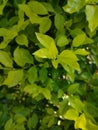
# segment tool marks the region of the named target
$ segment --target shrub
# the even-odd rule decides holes
[[[55,0],[1,0],[0,3],[0,129],[3,130],[73,130],[77,129],[88,130],[98,130],[98,62],[98,13],[98,0]]]

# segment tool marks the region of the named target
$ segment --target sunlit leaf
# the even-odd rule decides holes
[[[35,1],[32,1],[28,2],[29,7],[31,10],[33,12],[37,14],[45,15],[49,13],[48,12],[45,7],[46,6],[42,6],[44,5],[40,3],[42,2]]]
[[[67,5],[66,5],[63,7],[64,11],[69,12],[67,13],[71,13],[78,12],[82,7],[83,9],[83,7],[85,4],[85,0],[68,0]]]
[[[24,46],[28,47],[28,40],[26,36],[27,35],[22,34],[16,37],[16,42],[20,45],[26,45]]]
[[[51,99],[51,95],[49,89],[45,88],[41,88],[41,87],[35,84],[31,84],[33,85],[27,85],[24,89],[24,91],[32,96],[32,98],[34,98],[38,96],[40,94],[41,94],[47,99]]]
[[[40,42],[45,48],[43,48],[35,52],[34,55],[35,55],[42,58],[46,58],[55,59],[56,58],[58,54],[58,50],[57,49],[54,41],[50,36],[39,33],[36,33],[37,38]]]
[[[89,52],[84,49],[77,49],[75,52],[75,54],[81,55],[85,55],[84,56],[89,54]]]
[[[84,130],[88,130],[86,126],[86,118],[84,114],[84,113],[80,115],[79,118],[78,117],[75,123],[75,129],[79,129],[79,128]]]
[[[12,70],[14,71],[9,71],[8,74],[8,76],[5,80],[3,84],[8,86],[9,87],[13,87],[19,84],[19,81],[20,83],[22,79],[24,74],[23,75],[23,70]]]
[[[97,16],[98,10],[98,5],[94,6],[95,5],[87,5],[86,8],[86,14],[87,20],[89,24],[89,27],[92,33],[98,26],[98,14]]]
[[[27,49],[17,47],[14,52],[14,59],[17,64],[22,67],[26,64],[33,64],[33,57],[32,56]]]
[[[81,45],[93,43],[93,40],[88,37],[87,37],[85,33],[84,33],[77,35],[73,40],[72,45],[75,47],[79,47]]]
[[[16,37],[18,33],[17,26],[14,26],[9,29],[5,29],[1,28],[0,31],[0,35],[3,36],[3,40],[0,44],[0,49],[2,49],[6,48],[11,41]],[[3,31],[3,32],[2,33],[2,31]]]
[[[34,54],[34,55],[40,58],[49,58],[50,60],[51,56],[49,54],[48,49],[44,48],[40,49],[32,54]]]
[[[57,45],[60,47],[66,46],[69,42],[66,36],[62,35],[57,41]]]
[[[0,50],[0,63],[7,67],[12,67],[13,66],[13,62],[12,59],[8,53],[4,51]]]
[[[77,56],[72,52],[74,51],[68,50],[64,50],[63,53],[62,51],[58,57],[58,61],[61,65],[62,64],[66,71],[68,67],[67,66],[67,65],[74,69],[78,70],[79,72],[80,68],[78,62],[77,63],[78,59]],[[66,67],[64,67],[64,66],[65,66]]]
[[[76,47],[77,47],[83,44],[85,40],[86,37],[85,34],[81,34],[77,36],[73,39],[73,46]]]
[[[65,20],[63,16],[60,14],[56,14],[55,17],[55,21],[54,22],[55,26],[58,30],[62,30],[64,28],[64,24]]]
[[[91,120],[87,120],[87,124],[86,127],[87,125],[87,130],[98,130],[98,125],[92,123]]]
[[[3,13],[3,10],[6,5],[6,4],[8,0],[3,0],[3,2],[0,6],[0,15],[4,14]]]
[[[83,110],[83,105],[82,101],[77,97],[73,96],[69,98],[69,100],[70,106],[77,110],[78,112],[82,112]]]
[[[45,33],[50,29],[51,25],[51,20],[47,17],[42,18],[42,21],[40,22],[39,31],[41,33]]]
[[[67,92],[68,90],[68,94],[71,94],[69,95],[74,94],[78,91],[79,88],[79,84],[75,83],[77,84],[73,84],[69,86]]]
[[[79,114],[78,111],[77,111],[73,109],[70,109],[63,115],[65,119],[71,120],[75,120],[74,121],[78,118]]]

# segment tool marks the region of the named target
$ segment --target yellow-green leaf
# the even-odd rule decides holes
[[[62,51],[58,57],[58,63],[60,63],[64,68],[64,69],[68,71],[68,67],[66,66],[69,66],[74,69],[80,71],[80,67],[77,61],[78,61],[78,59],[76,55],[75,55],[73,51],[69,50],[64,50],[63,53]]]
[[[20,36],[19,34],[16,38],[16,42],[20,45],[26,45],[24,46],[28,47],[28,40],[26,35],[22,34]]]
[[[64,11],[65,11],[71,14],[75,12],[78,12],[82,7],[83,9],[83,7],[86,3],[85,4],[85,0],[68,0],[67,5],[66,5],[63,7]]]
[[[36,53],[36,56],[46,58],[55,59],[57,57],[58,53],[58,51],[56,47],[54,39],[47,35],[42,34],[40,33],[36,33],[37,38],[39,41],[45,48],[43,48],[34,53],[34,56]],[[42,56],[38,55],[42,53]],[[39,54],[39,52],[40,52],[40,53]]]
[[[64,118],[70,120],[74,120],[74,121],[78,118],[79,114],[78,111],[77,111],[74,109],[69,109],[63,116]]]
[[[4,14],[3,13],[3,10],[6,5],[6,4],[8,0],[3,0],[3,2],[0,6],[0,15]]]
[[[55,22],[54,20],[55,27],[59,30],[65,29],[64,28],[64,26],[65,20],[63,16],[64,15],[58,14],[55,15],[55,20],[54,18]]]
[[[75,47],[77,47],[83,44],[85,40],[86,36],[85,34],[80,34],[74,38],[73,41],[72,45]]]
[[[48,12],[44,5],[42,4],[40,3],[42,2],[35,1],[32,1],[28,2],[29,7],[31,10],[33,12],[37,14],[44,15],[48,14]]]
[[[22,67],[26,65],[24,64],[33,64],[33,58],[29,51],[26,49],[17,47],[14,52],[14,59],[17,64],[18,65]]]
[[[98,5],[94,6],[95,5],[87,5],[86,8],[86,16],[89,26],[89,27],[92,33],[98,26]]]
[[[11,118],[5,123],[4,130],[15,130],[15,122],[14,124],[12,118]]]
[[[62,37],[61,35],[57,41],[57,45],[60,47],[66,46],[69,42],[66,36],[64,35],[62,35]]]
[[[42,18],[42,21],[40,22],[39,31],[41,33],[45,33],[50,29],[51,25],[51,20],[47,17]]]
[[[75,126],[74,124],[75,129],[79,129],[79,128],[83,130],[90,130],[86,128],[86,118],[84,114],[84,113],[80,115],[75,122]]]
[[[92,123],[91,120],[88,119],[87,121],[87,125],[85,126],[87,126],[87,130],[98,130],[98,125]]]
[[[89,54],[89,52],[84,49],[77,49],[75,52],[75,54],[81,55],[85,55],[84,56]]]
[[[12,70],[14,71],[9,71],[8,74],[7,78],[4,80],[3,84],[8,86],[9,87],[13,87],[17,85],[21,82],[22,79],[24,74],[23,75],[23,70]]]
[[[13,62],[9,54],[10,53],[8,53],[4,51],[0,50],[0,63],[7,67],[12,67],[13,66]]]
[[[34,54],[34,55],[40,58],[50,58],[51,60],[51,58],[49,54],[48,49],[44,48],[40,49],[32,54]]]

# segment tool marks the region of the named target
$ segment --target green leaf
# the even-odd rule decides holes
[[[12,69],[13,65],[13,62],[10,56],[8,55],[10,54],[4,51],[0,50],[0,63],[7,67],[11,67]]]
[[[48,14],[48,12],[46,8],[44,7],[46,6],[42,6],[44,5],[40,3],[42,2],[35,1],[31,1],[29,2],[28,3],[29,7],[31,10],[33,12],[37,14],[44,15]]]
[[[65,20],[63,16],[64,15],[58,14],[56,14],[55,17],[55,22],[54,20],[55,27],[59,30],[65,29],[64,28],[64,26]]]
[[[24,46],[28,47],[28,40],[26,35],[22,34],[18,35],[16,38],[16,42],[20,45],[26,45]]]
[[[29,69],[27,73],[27,77],[29,82],[32,84],[37,80],[38,76],[37,72],[37,68],[34,66],[30,68]]]
[[[14,71],[9,71],[8,74],[8,76],[5,80],[3,84],[8,86],[9,88],[12,87],[13,87],[17,85],[21,82],[22,79],[24,74],[23,75],[23,70],[12,70]]]
[[[25,92],[30,94],[32,97],[33,98],[37,97],[40,93],[41,94],[47,99],[50,100],[51,99],[51,95],[49,90],[46,88],[42,88],[39,86],[35,84],[31,84],[33,85],[27,85],[24,89]]]
[[[86,8],[86,17],[89,24],[89,27],[92,33],[98,26],[98,14],[97,16],[98,10],[98,5],[94,6],[95,5],[87,5]]]
[[[77,119],[75,123],[75,129],[79,129],[79,128],[83,130],[98,130],[98,125],[92,124],[94,123],[90,122],[92,121],[87,118],[86,117],[84,113],[80,115]]]
[[[50,29],[51,25],[51,20],[47,17],[42,18],[42,21],[40,22],[39,31],[41,33],[45,33]]]
[[[15,126],[15,130],[26,130],[24,124],[18,124],[16,125]]]
[[[16,123],[18,124],[22,124],[26,121],[26,117],[20,114],[16,114],[14,117]]]
[[[66,46],[69,42],[66,36],[64,35],[63,35],[60,37],[59,38],[57,41],[57,45],[60,47]]]
[[[31,95],[33,94],[33,97],[35,97],[39,95],[40,91],[40,87],[35,84],[31,84],[33,85],[28,85],[25,87],[24,88],[24,92],[25,92]]]
[[[45,48],[39,50],[34,53],[34,55],[35,55],[42,58],[46,58],[55,59],[57,57],[58,53],[58,51],[56,47],[54,39],[53,40],[50,36],[39,33],[36,33],[37,38],[40,42]]]
[[[8,29],[5,29],[1,28],[0,31],[0,35],[3,36],[3,40],[0,44],[0,49],[3,49],[7,47],[7,46],[12,40],[13,39],[17,36],[18,33],[17,26],[14,26]],[[2,33],[2,31],[3,31],[3,32]]]
[[[75,123],[75,127],[74,125],[75,129],[79,129],[79,128],[83,130],[90,130],[86,128],[86,118],[84,114],[84,113],[80,115],[77,119]]]
[[[49,89],[45,88],[41,88],[40,93],[43,94],[46,99],[49,100],[51,99],[51,94]]]
[[[93,42],[93,40],[86,36],[86,35],[83,31],[83,33],[78,35],[74,38],[72,43],[73,47],[79,47],[81,45],[88,44],[89,42],[89,44]]]
[[[35,24],[40,24],[40,23],[42,20],[43,19],[39,17],[36,13],[32,12],[28,5],[24,4],[20,4],[19,7],[19,9],[25,12],[25,13],[29,18],[32,24],[37,23]]]
[[[68,71],[68,67],[66,66],[69,66],[74,69],[80,71],[80,68],[78,62],[77,63],[78,59],[76,55],[75,55],[73,51],[69,50],[64,50],[63,53],[62,51],[58,57],[58,61],[65,69],[66,70]]]
[[[76,83],[71,85],[67,88],[69,89],[67,90],[69,95],[75,94],[78,90],[79,88],[79,84]]]
[[[82,7],[83,9],[83,7],[86,3],[85,4],[85,0],[68,0],[67,5],[66,5],[63,7],[64,11],[65,11],[71,14],[75,12],[78,12]]]
[[[35,129],[37,125],[38,121],[38,117],[37,114],[33,114],[32,117],[29,118],[27,124],[28,128],[31,130],[32,128]]]
[[[69,109],[63,116],[64,118],[70,120],[75,120],[73,121],[77,120],[77,119],[79,115],[78,111],[77,111],[74,109]]]
[[[46,2],[42,2],[42,3],[49,12],[55,12],[55,11],[52,5],[51,4],[51,3]]]
[[[98,2],[98,0],[86,0],[87,4],[97,4]]]
[[[87,126],[86,124],[87,130],[98,130],[98,125],[92,123],[91,120],[87,120]]]
[[[33,64],[33,57],[32,56],[27,49],[17,47],[14,52],[14,59],[17,64],[18,65],[22,67],[26,65],[24,64]]]
[[[83,104],[81,100],[80,101],[79,97],[78,97],[73,96],[69,97],[69,102],[71,107],[75,109],[79,112],[82,112],[83,110]]]
[[[6,123],[4,127],[4,130],[15,130],[15,124],[14,124],[12,119],[10,118]]]
[[[32,54],[34,54],[34,55],[40,58],[47,58],[51,59],[51,55],[49,53],[48,49],[44,48],[40,49]]]
[[[3,2],[0,6],[0,15],[3,15],[3,10],[6,5],[8,0],[3,0]]]
[[[74,38],[73,41],[72,45],[75,47],[77,47],[81,45],[83,45],[84,41],[85,41],[86,35],[84,34],[80,34]]]
[[[55,69],[57,69],[58,65],[58,60],[52,60],[52,64]]]
[[[47,79],[48,72],[46,68],[41,68],[39,71],[39,79],[40,79],[43,84]]]
[[[81,55],[85,55],[84,56],[89,54],[89,52],[84,49],[77,49],[75,52],[75,54]]]
[[[42,45],[46,48],[48,49],[52,43],[53,44],[55,45],[55,42],[53,38],[47,35],[42,34],[40,33],[36,33],[37,38]]]

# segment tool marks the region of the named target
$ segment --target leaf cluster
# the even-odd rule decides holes
[[[0,129],[3,130],[80,130],[98,130],[98,62],[98,0],[53,0],[1,0],[0,3]]]

